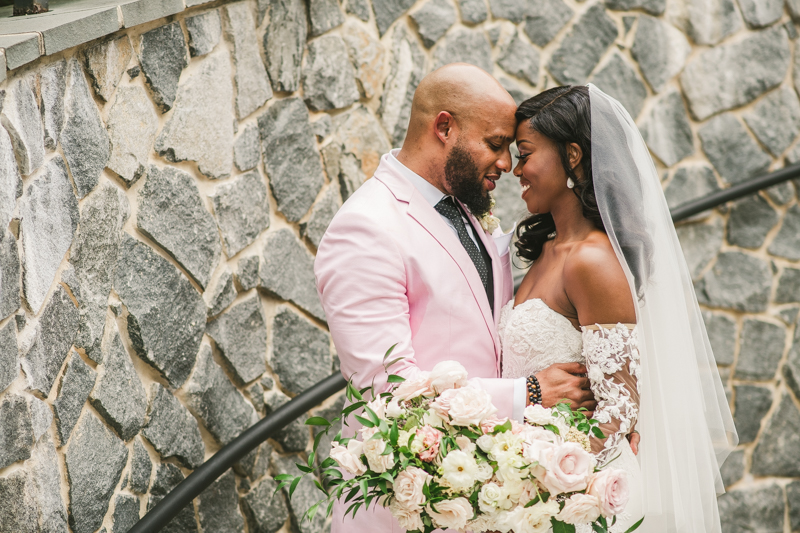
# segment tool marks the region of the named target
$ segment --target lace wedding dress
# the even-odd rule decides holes
[[[624,532],[643,516],[640,467],[626,437],[635,424],[638,416],[639,392],[638,388],[639,366],[639,354],[636,326],[620,324],[583,327],[578,332],[567,318],[551,309],[540,299],[530,299],[514,307],[514,300],[502,307],[498,329],[503,352],[503,378],[520,378],[534,374],[556,363],[580,362],[587,366],[592,391],[598,403],[594,416],[607,438],[603,441],[592,439],[592,449],[601,465],[613,462],[613,467],[625,470],[628,474],[631,497],[625,513],[618,517],[612,533]],[[578,527],[577,532],[591,532],[591,527]]]

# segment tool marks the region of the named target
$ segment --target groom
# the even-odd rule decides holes
[[[521,420],[527,397],[525,379],[501,379],[501,348],[496,327],[501,307],[512,298],[513,286],[510,265],[510,236],[495,232],[495,238],[482,229],[478,219],[490,211],[490,194],[501,174],[510,172],[512,164],[509,149],[516,131],[515,102],[496,80],[480,68],[464,64],[450,64],[426,75],[415,92],[407,135],[402,147],[383,156],[374,176],[360,187],[337,213],[321,241],[315,263],[317,285],[344,374],[359,388],[372,385],[384,391],[388,383],[382,356],[396,342],[392,357],[403,357],[390,371],[409,379],[442,361],[457,360],[467,369],[473,386],[489,391],[500,416]],[[583,364],[556,364],[537,374],[544,406],[549,407],[566,397],[575,407],[595,408]],[[361,512],[356,518],[343,519],[344,506],[336,504],[332,532],[401,531],[385,508]]]

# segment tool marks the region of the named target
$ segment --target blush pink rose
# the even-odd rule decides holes
[[[443,392],[430,403],[429,406],[442,420],[449,420],[449,415],[451,400],[458,393],[458,389],[452,388]]]
[[[438,455],[440,442],[443,435],[442,432],[428,425],[426,425],[416,431],[416,438],[420,440],[424,448],[419,454],[420,459],[427,462],[431,462]]]
[[[540,453],[540,464],[545,470],[545,474],[541,480],[550,493],[555,495],[566,492],[572,492],[584,490],[587,486],[595,463],[593,456],[584,450],[579,444],[568,442]]]
[[[600,509],[602,514],[607,517],[617,515],[624,511],[629,499],[629,485],[626,471],[615,469],[608,469],[599,472],[592,476],[587,489],[587,493],[597,497],[600,502]]]
[[[442,361],[435,365],[430,374],[430,384],[434,392],[438,394],[451,389],[463,387],[467,385],[468,374],[464,366],[456,361]]]
[[[564,507],[556,517],[559,520],[566,523],[575,525],[586,524],[593,522],[600,516],[600,502],[597,497],[589,494],[578,493],[571,496],[566,502]]]
[[[478,425],[491,416],[498,410],[492,403],[491,395],[487,391],[471,387],[465,387],[457,389],[457,393],[450,399],[450,406],[449,413],[451,424],[455,426],[471,426]]]
[[[353,438],[348,444],[347,449],[336,442],[333,442],[330,457],[334,459],[340,467],[344,469],[351,474],[357,476],[364,474],[367,469],[361,459],[363,443]]]
[[[410,508],[414,508],[422,505],[425,501],[425,497],[423,491],[425,484],[431,479],[430,475],[420,468],[410,466],[403,471],[400,472],[394,482],[394,491],[397,501]]]
[[[495,428],[498,425],[504,424],[508,419],[506,418],[500,418],[494,415],[493,415],[481,421],[480,426],[484,434],[491,433]]]
[[[421,396],[431,396],[432,392],[429,381],[430,377],[429,372],[422,371],[414,378],[408,379],[399,384],[397,388],[392,393],[394,397],[400,400],[409,400]]]

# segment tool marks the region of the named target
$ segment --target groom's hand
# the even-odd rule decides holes
[[[593,412],[596,406],[596,402],[590,388],[590,382],[586,375],[588,371],[585,366],[579,363],[557,363],[536,374],[542,393],[542,405],[548,409],[564,399],[570,400],[571,409],[585,408],[589,411]],[[591,412],[586,415],[591,416]]]

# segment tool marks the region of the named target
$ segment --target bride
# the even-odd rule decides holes
[[[738,440],[690,279],[653,162],[631,117],[618,102],[591,85],[552,88],[522,103],[516,112],[518,159],[514,172],[531,215],[517,227],[517,256],[532,263],[514,299],[502,309],[499,322],[504,378],[527,378],[531,399],[551,404],[558,401],[539,388],[535,375],[554,363],[584,362],[597,404],[594,414],[607,438],[593,439],[592,447],[601,464],[611,462],[628,473],[631,501],[612,531],[624,532],[644,515],[640,533],[720,532],[716,495],[724,491],[718,468]],[[638,458],[626,437],[631,432],[641,433]]]

